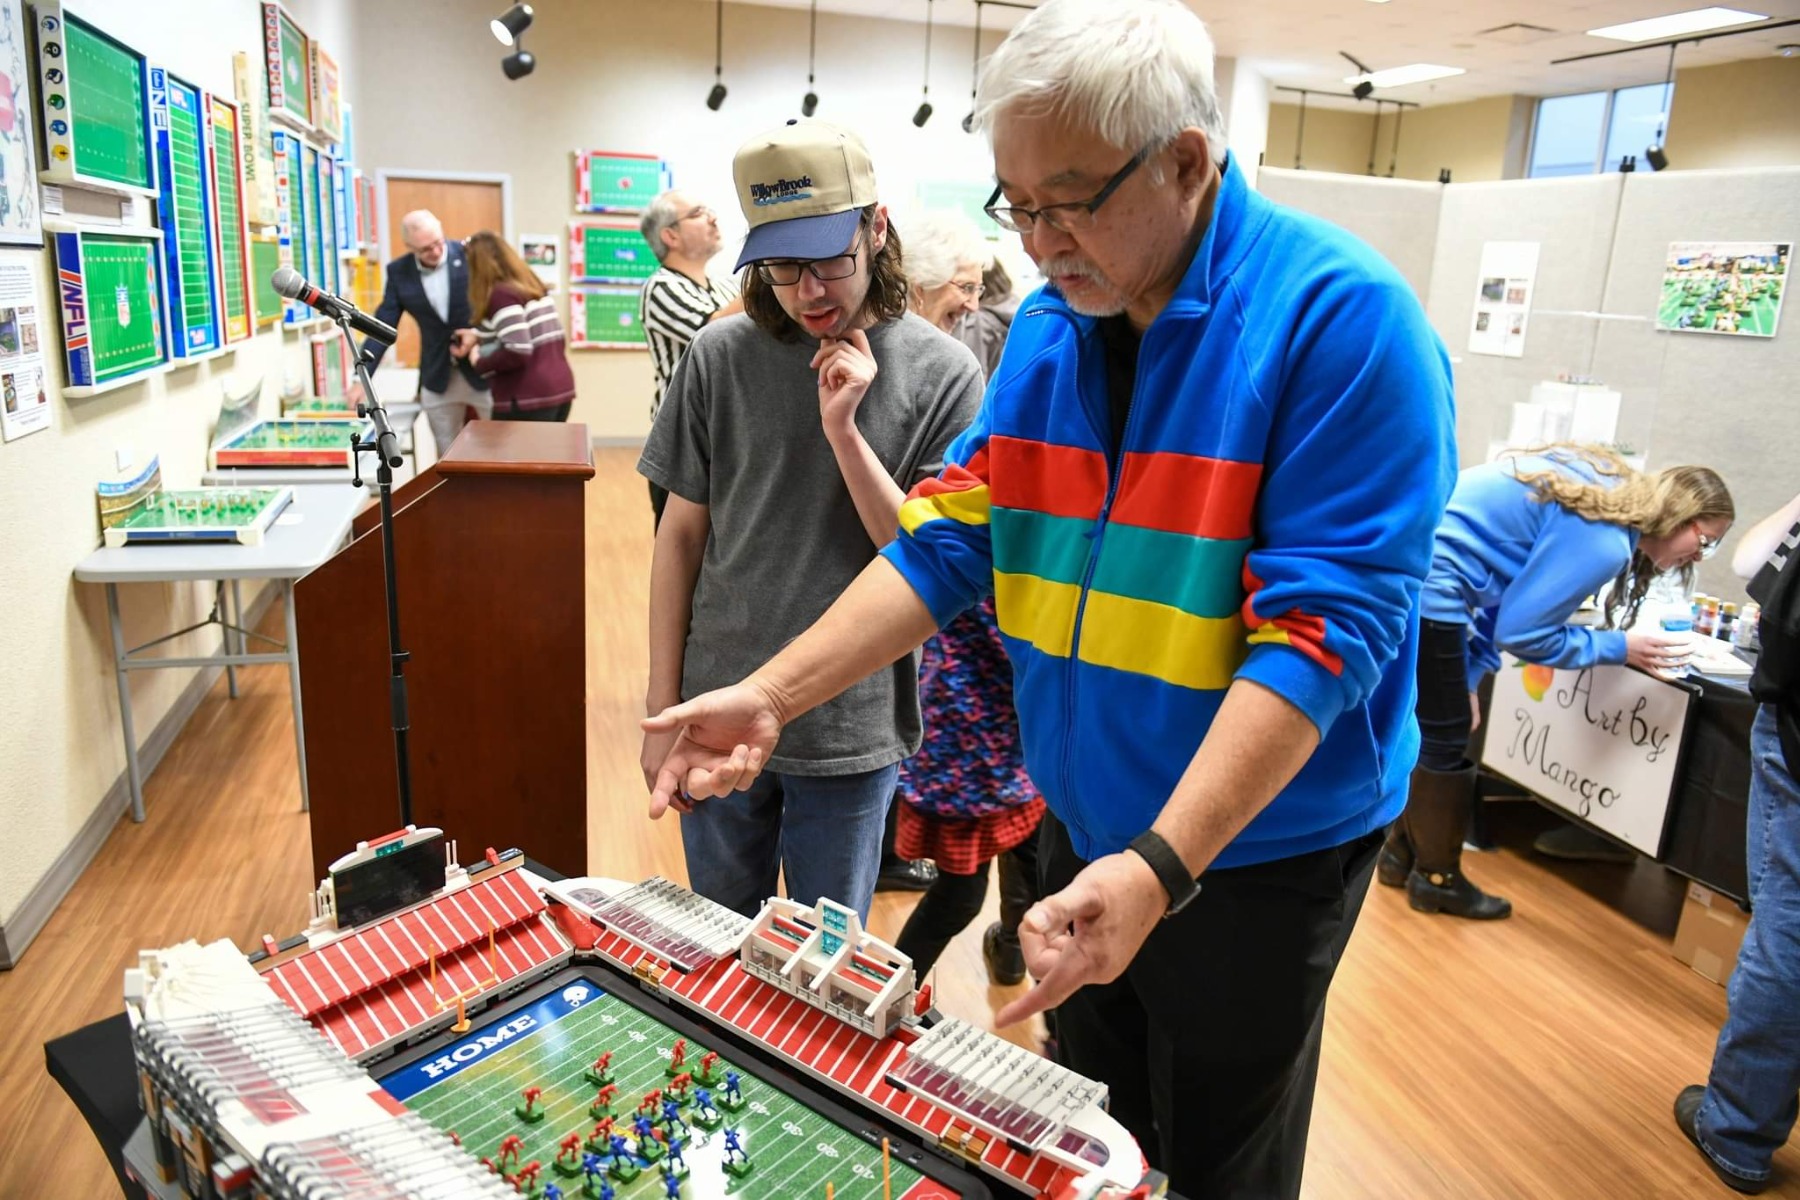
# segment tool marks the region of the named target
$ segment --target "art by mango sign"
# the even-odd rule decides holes
[[[1659,854],[1692,695],[1686,689],[1619,665],[1569,670],[1526,664],[1509,656],[1495,681],[1482,765],[1651,856]]]

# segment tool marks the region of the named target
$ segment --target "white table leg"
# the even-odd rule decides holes
[[[121,721],[126,759],[132,820],[139,823],[145,821],[145,813],[131,702],[125,666],[126,649],[117,595],[117,584],[106,583],[106,596],[110,627],[115,657],[115,675],[120,705]]]

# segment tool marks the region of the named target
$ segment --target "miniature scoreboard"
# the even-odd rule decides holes
[[[579,150],[574,152],[575,188],[575,210],[585,212],[641,212],[659,194],[671,186],[671,176],[666,162],[656,155]]]
[[[45,129],[46,166],[41,177],[45,182],[86,186],[110,191],[154,195],[157,186],[152,154],[153,137],[149,101],[149,68],[144,55],[85,21],[66,14],[59,0],[38,0],[34,18]]]
[[[133,544],[214,542],[261,545],[268,530],[295,497],[291,488],[222,487],[153,493],[132,515],[104,529],[105,544],[110,548]]]
[[[161,231],[79,226],[53,231],[68,384],[64,394],[83,397],[162,366],[169,360],[162,314]]]
[[[353,440],[364,435],[370,427],[366,421],[322,419],[282,419],[260,421],[212,447],[210,455],[212,468],[342,468],[350,465],[350,447]]]
[[[635,287],[574,285],[570,287],[570,316],[568,346],[572,349],[642,349],[647,345],[640,318],[640,289]]]
[[[167,286],[170,347],[175,358],[184,358],[208,353],[223,345],[217,301],[216,264],[214,255],[215,203],[209,178],[206,100],[201,90],[159,67],[152,67],[149,79],[160,191],[158,205]]]

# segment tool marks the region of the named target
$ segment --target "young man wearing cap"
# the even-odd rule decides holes
[[[651,577],[649,714],[740,678],[809,626],[896,535],[904,491],[940,471],[946,447],[974,418],[983,391],[979,365],[966,348],[908,311],[898,238],[877,200],[874,173],[861,139],[835,125],[791,123],[750,141],[735,156],[734,178],[751,232],[739,257],[746,315],[712,322],[696,336],[677,367],[639,464],[640,473],[670,493],[656,540]],[[691,886],[702,895],[750,915],[774,892],[780,868],[790,896],[806,904],[827,896],[867,914],[879,868],[881,836],[899,762],[921,741],[915,659],[907,654],[786,728],[780,750],[752,788],[701,804],[676,796]],[[674,735],[646,735],[640,764],[652,789]]]

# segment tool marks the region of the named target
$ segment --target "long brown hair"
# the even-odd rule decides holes
[[[1559,463],[1587,466],[1598,478],[1618,480],[1610,486],[1556,470],[1522,473],[1517,476],[1533,488],[1539,501],[1556,503],[1587,520],[1626,526],[1642,536],[1666,538],[1695,520],[1735,520],[1735,505],[1723,479],[1710,468],[1685,464],[1650,473],[1638,472],[1611,448],[1579,443],[1559,443],[1532,451]],[[1608,627],[1623,628],[1634,620],[1643,599],[1659,570],[1640,548],[1622,568],[1609,589],[1603,615]],[[1683,586],[1692,585],[1692,566],[1683,568]]]
[[[869,290],[857,318],[878,323],[898,318],[908,310],[909,289],[903,268],[903,250],[897,230],[891,220],[887,224],[885,244],[871,259]],[[800,341],[803,332],[781,306],[772,286],[763,282],[752,264],[745,268],[741,278],[741,292],[746,313],[758,327],[782,342]],[[877,206],[871,205],[863,209],[859,226],[866,236],[871,229],[878,211]]]
[[[471,310],[478,321],[489,316],[488,304],[493,287],[499,283],[504,283],[524,293],[528,301],[546,296],[547,289],[514,248],[496,233],[485,230],[472,235],[463,242],[469,268],[469,295]]]

